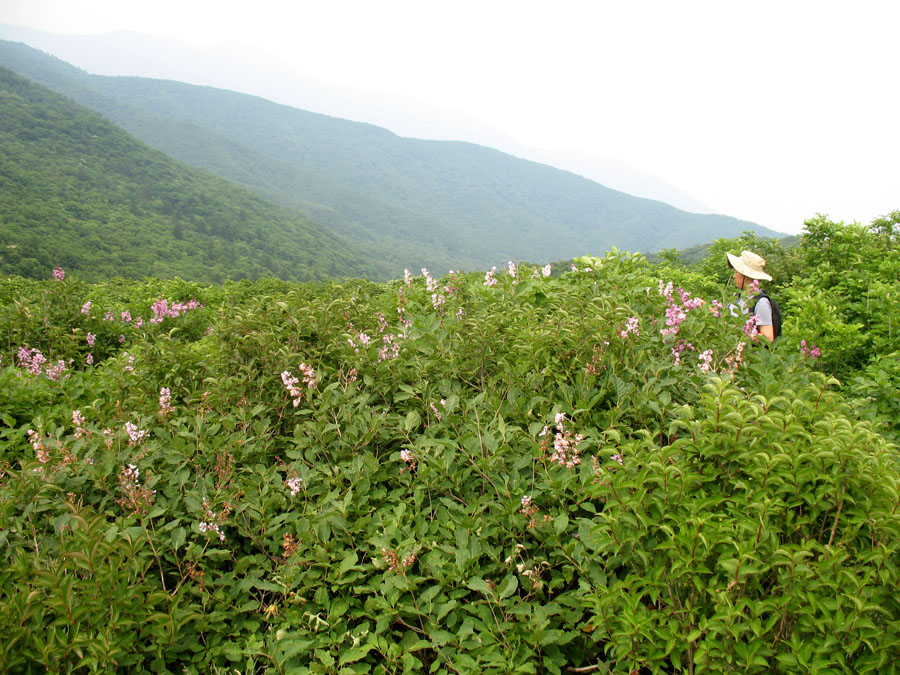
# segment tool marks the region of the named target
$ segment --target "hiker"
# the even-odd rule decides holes
[[[766,280],[771,281],[772,277],[762,270],[766,263],[765,259],[752,251],[744,250],[739,257],[726,252],[728,266],[735,270],[733,277],[735,285],[742,291],[756,293],[749,310],[757,318],[756,325],[758,332],[771,342],[780,335],[780,315],[777,307],[765,293],[754,288],[753,280]],[[731,310],[748,311],[743,297],[739,301],[739,307]]]

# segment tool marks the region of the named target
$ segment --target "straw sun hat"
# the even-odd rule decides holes
[[[726,254],[728,264],[743,275],[752,279],[765,280],[772,280],[772,277],[761,269],[766,265],[765,259],[749,250],[743,250],[740,257],[727,253]]]

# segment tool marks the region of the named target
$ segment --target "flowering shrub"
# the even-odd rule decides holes
[[[155,281],[99,284],[31,282],[1,308],[0,451],[0,671],[90,670],[240,672],[889,672],[900,655],[900,517],[895,450],[846,404],[836,386],[796,349],[758,345],[744,334],[745,319],[719,310],[730,299],[665,278],[640,257],[615,253],[578,262],[579,271],[555,277],[522,263],[504,273],[407,276],[392,283],[286,284],[269,280],[207,288]],[[68,368],[58,381],[44,376],[48,364],[62,361]]]

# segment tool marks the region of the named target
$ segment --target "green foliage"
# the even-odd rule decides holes
[[[609,672],[887,672],[900,657],[897,451],[844,401],[835,381],[816,371],[784,341],[767,350],[743,334],[743,319],[717,310],[711,294],[703,306],[666,284],[642,256],[615,253],[576,261],[579,271],[544,277],[539,268],[393,282],[295,283],[267,280],[211,286],[180,281],[28,281],[13,277],[0,284],[0,617],[1,670],[351,673],[564,672],[571,668]],[[49,360],[30,373],[17,350],[39,347]],[[150,323],[160,301],[198,305]],[[68,367],[55,380],[46,369],[61,360]]]
[[[93,112],[0,67],[0,147],[0,192],[0,272],[41,279],[57,264],[89,281],[124,275],[134,278],[179,276],[208,282],[274,276],[296,281],[354,276],[384,276],[384,269],[342,239],[290,211],[275,206],[250,192],[212,175],[181,164],[153,150]]]

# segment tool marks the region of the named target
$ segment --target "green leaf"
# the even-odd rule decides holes
[[[500,598],[507,598],[515,593],[518,587],[518,581],[517,576],[510,574],[501,585],[499,593]]]

